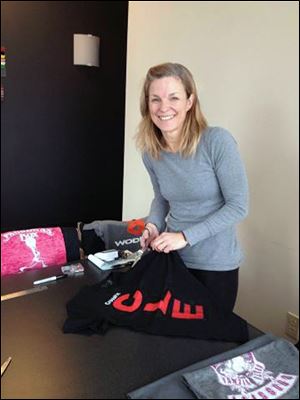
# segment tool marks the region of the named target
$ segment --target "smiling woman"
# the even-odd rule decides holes
[[[149,108],[150,116],[155,125],[160,129],[165,140],[168,148],[171,152],[176,152],[180,146],[180,135],[187,113],[192,107],[194,97],[193,93],[188,97],[183,85],[179,79],[175,77],[166,77],[152,82],[149,89]]]
[[[141,97],[140,107],[142,116],[137,135],[137,144],[142,153],[143,162],[150,176],[154,192],[154,196],[146,226],[141,239],[142,248],[151,247],[154,251],[168,253],[177,249],[189,271],[211,291],[224,311],[231,311],[234,307],[238,285],[238,268],[244,258],[236,237],[236,225],[247,215],[248,203],[248,188],[245,170],[239,154],[236,142],[232,135],[224,129],[217,127],[209,127],[201,111],[195,83],[189,70],[181,64],[173,63],[166,63],[150,68],[146,76]]]
[[[139,131],[137,137],[137,146],[143,152],[145,151],[158,160],[160,151],[168,149],[171,151],[172,142],[177,135],[178,149],[182,155],[187,156],[191,155],[195,152],[201,133],[207,126],[206,120],[202,113],[195,83],[189,70],[185,67],[179,64],[171,63],[165,63],[149,69],[145,81],[141,97],[140,108],[142,119],[139,126]],[[169,129],[174,130],[173,136],[167,133]],[[166,126],[159,125],[166,121]],[[167,121],[170,121],[170,126],[167,125]]]

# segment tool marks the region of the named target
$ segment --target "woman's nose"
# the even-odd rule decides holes
[[[166,111],[170,108],[170,104],[169,101],[161,101],[160,106],[160,110],[164,112],[165,111]]]

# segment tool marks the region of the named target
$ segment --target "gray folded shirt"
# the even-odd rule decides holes
[[[133,399],[195,399],[196,397],[193,393],[184,383],[182,376],[185,373],[198,370],[213,364],[219,363],[249,351],[253,351],[255,349],[270,343],[277,339],[270,332],[249,341],[233,349],[201,361],[200,361],[185,368],[177,371],[151,383],[128,393],[126,397]]]
[[[139,229],[130,231],[128,230],[129,222],[134,222],[134,220],[130,221],[103,220],[97,220],[90,223],[83,225],[83,230],[94,230],[96,235],[101,238],[105,245],[105,249],[128,250],[134,252],[138,251],[140,248],[140,239],[141,233],[139,233]],[[139,219],[145,221],[145,218],[141,218]]]
[[[192,392],[200,399],[262,399],[266,398],[295,399],[299,399],[299,353],[293,344],[283,339],[278,338],[270,343],[252,350],[243,353],[233,358],[218,362],[192,372],[183,373],[183,379]]]

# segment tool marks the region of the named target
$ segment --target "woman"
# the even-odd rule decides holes
[[[146,226],[141,238],[141,245],[143,249],[150,247],[155,251],[167,253],[177,250],[190,272],[213,292],[218,303],[227,311],[232,311],[236,299],[238,287],[238,270],[243,258],[236,236],[236,224],[247,216],[248,200],[248,188],[245,170],[238,151],[236,142],[229,132],[221,128],[209,127],[201,111],[195,83],[189,70],[182,65],[174,63],[166,63],[150,68],[145,80],[140,103],[142,117],[137,136],[137,144],[142,153],[143,161],[150,176],[154,192],[154,196]]]

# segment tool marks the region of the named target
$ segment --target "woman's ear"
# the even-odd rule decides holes
[[[193,92],[187,100],[187,107],[186,111],[189,111],[191,108],[193,104],[194,100],[194,95]]]

